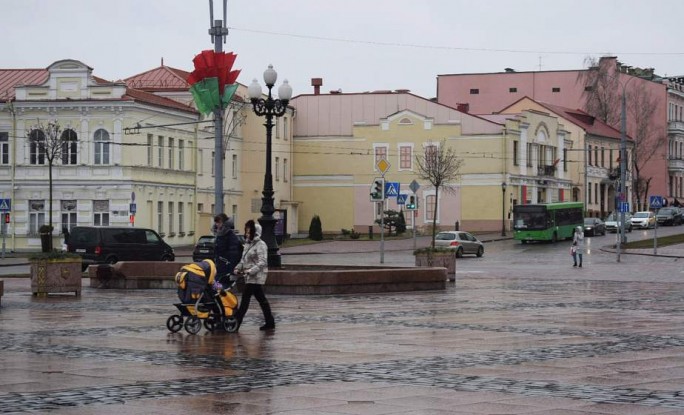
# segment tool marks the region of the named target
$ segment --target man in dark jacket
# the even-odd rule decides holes
[[[224,212],[215,216],[212,231],[215,237],[215,262],[217,270],[217,276],[221,277],[232,272],[234,268],[240,260],[241,256],[241,245],[238,238],[233,229],[234,228],[232,220],[230,220]],[[228,260],[228,264],[220,258]]]

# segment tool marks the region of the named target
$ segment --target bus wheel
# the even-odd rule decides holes
[[[556,244],[555,243],[558,241],[557,233],[555,231],[552,236],[552,243]]]
[[[523,244],[527,244],[527,241],[525,240],[521,240],[522,245]]]

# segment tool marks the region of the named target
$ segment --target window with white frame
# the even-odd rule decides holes
[[[437,160],[438,153],[438,149],[437,145],[433,144],[428,144],[424,146],[425,160],[425,165],[427,169],[432,169],[435,164],[436,164]]]
[[[178,169],[182,171],[183,170],[185,169],[184,162],[184,152],[185,142],[183,139],[179,139],[178,142]]]
[[[174,233],[174,202],[170,201],[169,200],[168,204],[169,232],[172,236]]]
[[[97,129],[94,134],[95,155],[94,164],[98,165],[101,164],[110,164],[110,149],[109,134],[106,130],[102,129]]]
[[[75,131],[71,129],[66,129],[61,135],[62,146],[61,150],[61,160],[63,165],[77,165],[78,144],[77,135]]]
[[[39,228],[45,224],[45,200],[29,200],[29,225],[28,234],[32,236],[37,236],[39,233]]]
[[[412,170],[412,146],[408,145],[400,145],[399,150],[399,156],[400,160],[399,165],[400,170]]]
[[[436,197],[435,195],[426,195],[425,198],[425,221],[428,222],[434,222],[435,220],[434,215],[435,211]]]
[[[63,233],[65,228],[70,231],[77,225],[77,200],[62,200],[60,205],[61,209],[61,220],[62,228],[59,230]]]
[[[174,160],[175,162],[174,153],[174,138],[169,137],[168,140],[168,168],[171,169],[175,169]]]
[[[160,201],[157,204],[157,219],[158,225],[157,230],[160,234],[164,232],[163,219],[163,203],[164,202]]]
[[[280,181],[280,159],[279,157],[275,157],[275,179],[276,181]]]
[[[374,147],[374,152],[375,158],[374,156],[374,161],[376,164],[382,159],[383,159],[387,160],[387,156],[388,150],[387,146],[383,145],[379,145]]]
[[[184,203],[182,202],[178,202],[178,230],[181,234],[185,232],[184,219]]]
[[[10,155],[9,146],[9,132],[0,132],[0,164],[6,165],[9,164],[9,153]]]
[[[153,164],[153,143],[154,141],[153,134],[148,134],[147,137],[147,165],[151,167]]]
[[[233,154],[232,157],[232,177],[233,179],[237,179],[238,177],[238,158],[236,154]]]
[[[93,200],[93,226],[109,226],[110,222],[109,217],[109,200]]]
[[[46,140],[45,135],[42,130],[33,129],[29,134],[29,148],[30,146],[29,163],[32,165],[44,165],[46,161]]]
[[[157,152],[158,154],[158,167],[162,168],[163,167],[164,155],[164,137],[162,136],[158,136]]]

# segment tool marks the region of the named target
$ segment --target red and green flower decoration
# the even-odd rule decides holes
[[[191,85],[190,89],[197,107],[202,114],[208,114],[219,108],[225,109],[229,104],[238,86],[236,80],[241,70],[231,70],[237,55],[231,52],[227,53],[223,52],[216,52],[212,50],[204,50],[193,59],[195,69],[188,77],[187,82]]]

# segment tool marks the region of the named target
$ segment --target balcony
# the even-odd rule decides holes
[[[671,172],[680,172],[684,171],[684,159],[678,158],[670,158],[668,161],[668,170]]]
[[[669,121],[668,124],[668,133],[671,134],[675,134],[679,133],[680,134],[684,134],[684,121]]]
[[[552,165],[549,165],[545,166],[538,166],[537,171],[537,176],[543,176],[554,177],[555,175],[556,170],[556,166]]]

